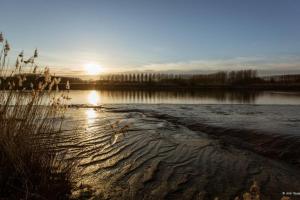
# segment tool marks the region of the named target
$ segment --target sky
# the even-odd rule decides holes
[[[92,63],[103,66],[104,72],[142,71],[201,72],[225,70],[256,69],[265,73],[300,73],[300,0],[294,0],[135,0],[0,0],[1,9],[0,16],[0,28],[12,46],[11,61],[17,53],[23,50],[28,58],[37,47],[40,56],[37,62],[41,65],[46,66],[61,74],[84,75],[86,71],[84,66],[88,63]]]

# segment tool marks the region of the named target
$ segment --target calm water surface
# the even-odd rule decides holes
[[[275,92],[270,91],[254,92],[233,91],[229,92],[223,91],[201,91],[187,92],[165,91],[123,91],[91,90],[86,90],[82,91],[70,91],[71,104],[89,104],[93,105],[110,104],[269,104],[292,105],[300,105],[300,92]]]

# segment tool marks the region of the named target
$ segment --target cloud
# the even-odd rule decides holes
[[[289,73],[300,73],[300,56],[296,56],[290,55],[291,56],[255,57],[239,57],[224,59],[214,59],[192,60],[177,62],[151,63],[140,66],[131,67],[129,66],[122,66],[108,67],[108,73],[133,72],[140,72],[145,71],[175,73],[211,73],[217,71],[221,71],[249,69],[253,69],[258,70],[259,74],[263,75],[267,75]],[[58,64],[59,62],[48,62],[52,72],[58,74],[62,75],[75,76],[83,76],[85,72],[82,66],[83,61],[78,59],[71,60],[65,60],[65,62],[70,63],[63,66]]]
[[[196,70],[205,71],[211,71],[232,70],[251,69],[255,69],[259,71],[300,71],[300,56],[282,56],[280,57],[239,57],[227,59],[203,60],[195,60],[178,62],[162,63],[156,63],[144,65],[141,69],[145,70],[166,71],[174,70],[177,71],[192,71]]]

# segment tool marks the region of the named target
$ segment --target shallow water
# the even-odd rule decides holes
[[[101,108],[78,106],[69,110],[65,124],[64,139],[60,145],[62,149],[68,150],[72,158],[79,161],[82,174],[79,182],[87,183],[95,189],[94,196],[106,199],[213,199],[216,195],[222,199],[232,199],[237,195],[246,191],[254,179],[260,184],[263,199],[280,199],[282,192],[287,191],[299,192],[300,184],[300,154],[299,150],[300,138],[300,105],[273,105],[258,105],[256,100],[256,104],[173,104],[139,104],[135,103],[127,104],[115,104],[105,105]],[[125,133],[113,132],[126,125],[129,126]],[[74,133],[74,126],[79,130]]]

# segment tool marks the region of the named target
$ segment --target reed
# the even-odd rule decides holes
[[[4,38],[3,34],[0,32],[0,45],[2,45],[2,49],[0,53],[0,83],[8,90],[0,92],[0,199],[68,199],[73,186],[73,172],[76,166],[74,162],[66,159],[64,152],[57,151],[56,145],[61,138],[60,134],[65,112],[67,108],[68,97],[67,92],[60,95],[54,95],[48,91],[57,86],[60,80],[51,77],[49,69],[47,67],[42,74],[36,75],[44,79],[37,84],[31,83],[32,88],[24,88],[23,83],[26,79],[23,69],[30,71],[27,65],[29,62],[36,69],[30,73],[36,73],[37,66],[34,61],[38,56],[37,50],[34,51],[34,55],[26,60],[22,52],[18,56],[14,70],[10,68],[7,62],[8,54],[10,50],[10,45]],[[17,77],[17,79],[11,79],[11,77]]]

